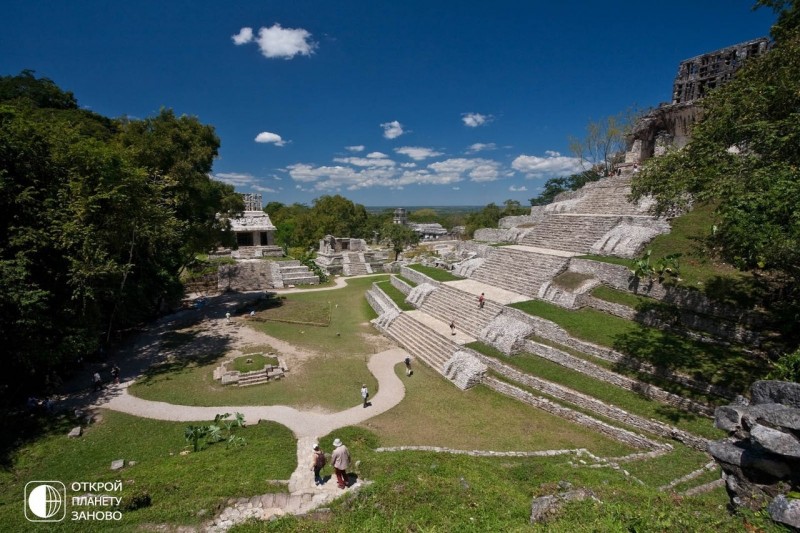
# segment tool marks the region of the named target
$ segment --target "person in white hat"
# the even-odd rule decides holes
[[[331,458],[337,480],[338,487],[342,489],[347,488],[347,477],[346,470],[349,466],[350,462],[350,456],[349,451],[339,438],[336,438],[333,443],[335,449],[332,454]]]
[[[315,485],[321,485],[325,482],[321,476],[321,469],[325,466],[326,462],[325,454],[320,448],[318,444],[314,444],[313,448],[312,463],[311,468],[314,473]]]

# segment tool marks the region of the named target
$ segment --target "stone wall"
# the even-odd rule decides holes
[[[659,402],[674,406],[684,410],[708,416],[712,415],[713,411],[710,407],[672,393],[663,390],[653,385],[609,371],[604,368],[590,362],[580,359],[560,350],[528,340],[526,344],[526,351],[544,358],[550,361],[618,387],[630,390]]]
[[[393,300],[379,287],[377,283],[373,283],[372,287],[365,295],[368,302],[374,311],[380,315],[388,311],[393,310],[400,312],[399,308]]]
[[[485,377],[483,383],[494,390],[522,402],[588,428],[632,447],[640,449],[658,449],[667,446],[637,434],[611,425],[574,410],[564,407],[542,397],[536,396],[519,388],[492,377]]]
[[[498,227],[502,229],[509,229],[525,225],[534,224],[542,219],[542,213],[538,213],[534,215],[510,216],[501,218],[498,223]]]
[[[465,390],[481,383],[485,375],[487,368],[471,351],[464,350],[455,352],[451,358],[444,365],[443,370],[443,374],[455,384],[460,390]]]
[[[252,260],[248,261],[241,261],[231,265],[220,265],[219,270],[218,289],[221,291],[233,290],[238,291],[246,291],[261,290],[273,288],[277,285],[282,286],[282,281],[279,277],[275,279],[272,267],[273,262],[260,260]]]
[[[677,440],[693,448],[705,451],[708,445],[708,441],[663,423],[653,420],[649,420],[627,412],[619,408],[578,392],[548,381],[521,372],[490,357],[479,355],[481,359],[489,368],[508,379],[524,385],[556,399],[561,401],[570,403],[585,411],[590,411],[606,418],[620,422],[639,431],[643,431],[663,437]]]
[[[734,507],[746,507],[757,511],[766,505],[772,519],[796,529],[800,528],[800,499],[786,497],[787,492],[800,492],[800,384],[776,381],[756,381],[751,388],[751,404],[739,403],[721,407],[716,410],[715,422],[717,427],[729,432],[729,437],[709,444],[709,451],[722,468],[728,494]]]
[[[437,287],[441,284],[439,282],[434,280],[426,275],[419,272],[404,265],[400,267],[400,274],[405,278],[410,280],[415,283],[420,284],[429,284]]]
[[[518,230],[512,229],[481,228],[476,230],[473,235],[474,240],[481,242],[500,243],[514,243],[519,232]]]
[[[390,277],[390,283],[404,294],[407,296],[409,295],[411,290],[412,290],[412,286],[395,276]]]

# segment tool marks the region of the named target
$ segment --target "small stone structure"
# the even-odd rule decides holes
[[[272,224],[268,214],[262,210],[262,195],[247,193],[242,194],[245,205],[243,216],[230,220],[231,228],[235,235],[238,249],[232,251],[231,256],[238,259],[256,258],[267,256],[283,256],[283,251],[280,247],[275,245],[274,236],[277,228]]]
[[[222,385],[228,385],[235,384],[239,386],[245,386],[258,384],[274,380],[281,379],[288,371],[288,367],[283,359],[278,356],[278,366],[268,364],[262,369],[249,372],[242,372],[234,370],[229,370],[228,367],[233,361],[229,360],[224,361],[220,366],[214,369],[212,377],[216,380],[220,380]]]
[[[388,260],[389,250],[373,250],[369,249],[364,239],[334,237],[330,234],[319,241],[319,246],[315,263],[326,272],[333,275],[361,275],[384,271],[384,265]]]
[[[470,388],[475,385],[480,384],[487,370],[487,366],[476,357],[468,352],[464,351],[457,351],[445,364],[443,370],[444,375],[454,383],[458,387],[463,390]]]
[[[572,501],[581,501],[590,498],[596,501],[600,501],[591,490],[583,489],[578,489],[576,490],[569,490],[555,494],[536,498],[532,500],[531,508],[530,523],[533,524],[546,521],[557,516],[560,512],[565,503]],[[562,482],[562,486],[570,486],[570,483]]]
[[[715,422],[717,427],[729,432],[729,438],[709,443],[709,451],[722,468],[727,491],[733,505],[758,510],[768,504],[768,510],[773,520],[795,528],[800,528],[800,499],[786,497],[787,492],[800,490],[800,383],[773,381],[756,381],[751,388],[751,402],[748,406],[745,401],[717,408]]]

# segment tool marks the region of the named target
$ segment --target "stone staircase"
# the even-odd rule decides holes
[[[566,201],[557,201],[545,207],[545,212],[553,214],[558,213],[573,213],[603,215],[615,214],[620,215],[646,215],[650,202],[646,201],[635,204],[628,202],[627,197],[631,191],[631,175],[625,175],[606,178],[586,185],[581,189],[571,194],[571,199]]]
[[[345,276],[363,275],[372,273],[372,268],[366,261],[362,252],[347,252],[343,254],[343,272]]]
[[[570,214],[546,214],[542,221],[538,224],[519,241],[521,245],[580,253],[588,253],[593,245],[622,220],[621,216],[614,215],[610,216]]]
[[[444,375],[443,370],[445,364],[453,354],[461,349],[460,345],[438,334],[434,331],[405,313],[401,313],[384,328],[386,334],[398,343],[416,358],[424,362],[440,374]]]
[[[437,319],[448,324],[454,320],[457,329],[463,331],[472,337],[479,338],[479,334],[491,321],[497,315],[502,312],[503,306],[489,300],[485,300],[483,309],[479,308],[476,295],[442,284],[425,298],[418,309]]]
[[[537,296],[541,286],[549,281],[567,267],[568,258],[540,253],[524,251],[507,247],[498,247],[491,252],[483,263],[470,275],[471,279],[518,293],[533,297]]]
[[[302,264],[297,260],[283,261],[277,263],[284,286],[303,284],[319,284],[319,278],[306,266]]]

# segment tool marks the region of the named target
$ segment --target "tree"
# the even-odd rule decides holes
[[[395,253],[395,260],[397,260],[400,253],[404,250],[406,246],[419,243],[420,235],[410,228],[401,224],[387,224],[384,228],[382,234],[383,239],[389,242],[391,247]]]
[[[800,280],[800,123],[797,112],[800,107],[800,6],[798,1],[760,0],[759,5],[771,7],[780,13],[773,30],[774,46],[768,53],[748,61],[729,83],[711,92],[703,101],[704,117],[694,128],[691,142],[682,150],[651,160],[635,178],[632,187],[632,198],[636,200],[651,194],[656,201],[655,212],[662,214],[682,211],[694,204],[715,204],[719,222],[710,238],[725,259],[744,269],[766,269],[787,275],[796,282]]]
[[[546,205],[552,203],[557,195],[563,192],[579,189],[588,183],[600,180],[603,176],[594,169],[591,169],[586,171],[565,177],[560,177],[548,179],[545,183],[542,193],[538,196],[530,199],[531,206],[535,206]]]
[[[594,169],[604,176],[611,173],[615,157],[626,149],[626,136],[641,113],[633,108],[627,111],[596,121],[590,121],[586,127],[586,135],[583,140],[571,136],[569,144],[570,149],[581,162],[585,169]]]
[[[466,229],[467,235],[471,238],[475,231],[476,230],[482,228],[497,228],[499,220],[502,216],[502,213],[499,207],[494,203],[490,203],[481,210],[481,211],[468,214],[466,218]]]

